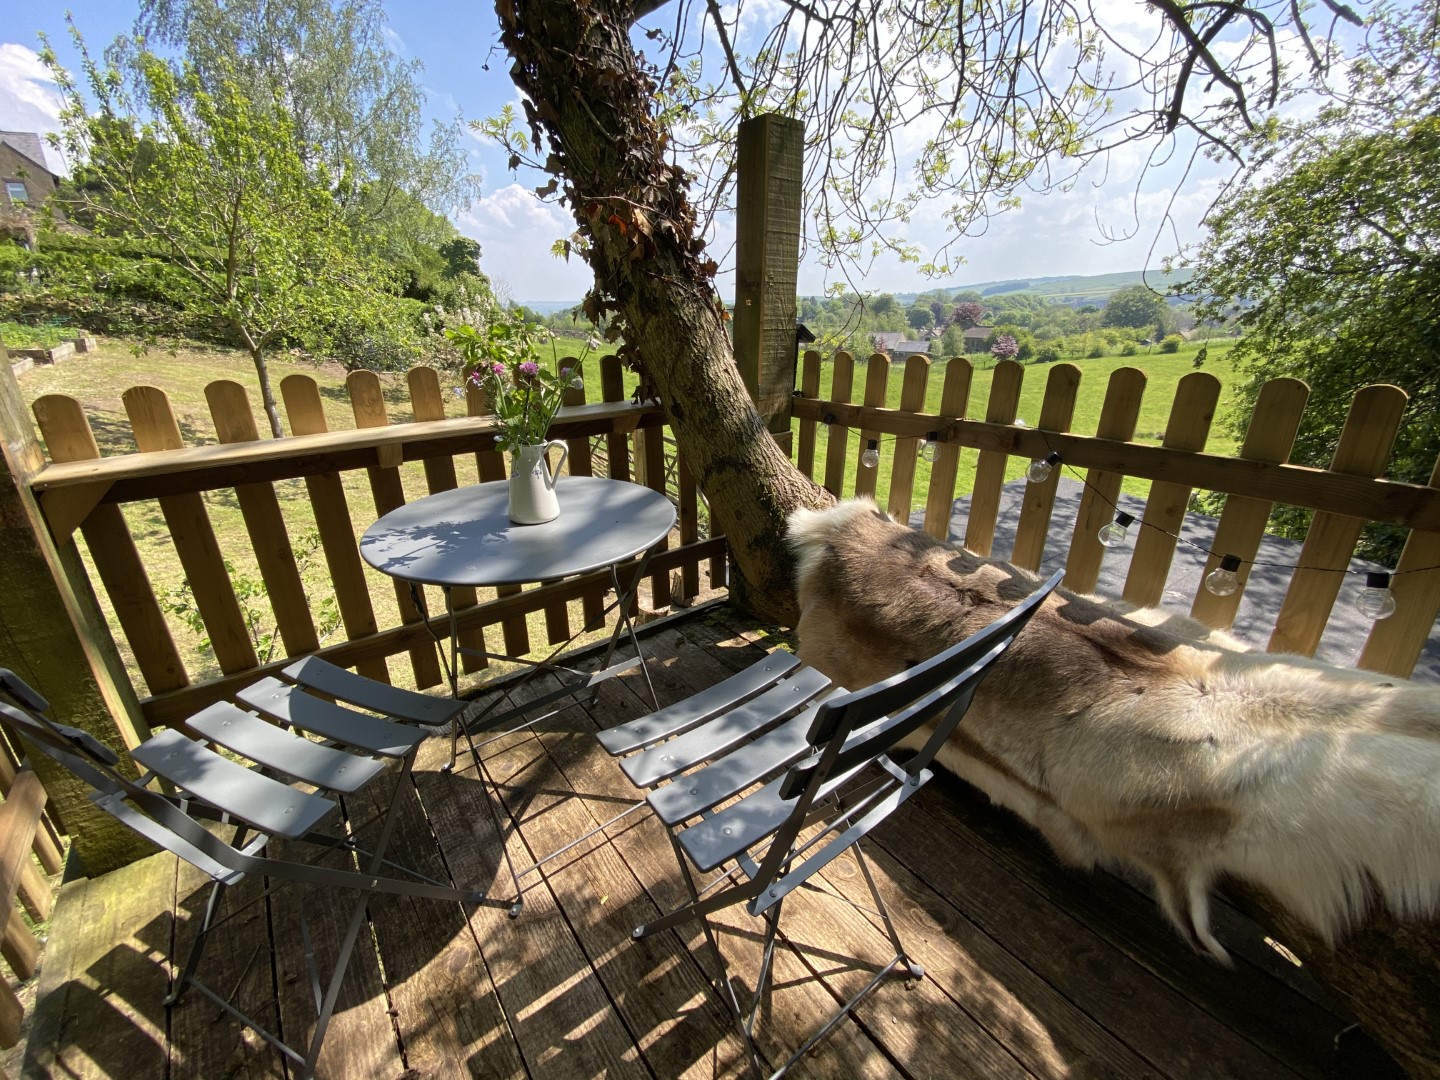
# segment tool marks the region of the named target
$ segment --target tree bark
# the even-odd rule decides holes
[[[746,393],[725,327],[727,316],[713,286],[714,263],[706,257],[683,173],[667,161],[665,134],[648,112],[656,91],[627,38],[635,8],[626,0],[496,0],[503,42],[513,60],[511,76],[524,95],[535,148],[549,147],[548,170],[555,175],[588,248],[585,256],[595,273],[595,286],[585,302],[588,315],[608,319],[624,338],[619,354],[641,372],[643,385],[665,406],[674,436],[729,543],[733,565],[731,588],[734,601],[765,619],[793,625],[797,617],[791,557],[784,543],[785,519],[794,508],[824,506],[832,498],[798,471],[775,443]]]
[[[246,327],[236,322],[236,327],[250,354],[255,368],[261,393],[263,408],[267,417],[273,438],[280,439],[285,436],[269,375],[267,358],[262,347],[256,343]]]

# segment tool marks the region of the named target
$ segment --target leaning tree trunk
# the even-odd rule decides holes
[[[747,395],[725,327],[726,314],[713,286],[714,263],[705,256],[683,173],[666,160],[664,133],[649,114],[656,88],[638,64],[628,36],[634,6],[625,0],[496,0],[504,44],[513,60],[511,76],[524,95],[535,148],[548,147],[548,164],[588,244],[586,256],[595,273],[595,286],[585,304],[592,318],[608,317],[624,336],[620,357],[635,363],[666,410],[675,438],[729,543],[733,562],[732,597],[759,616],[791,624],[796,618],[792,564],[783,542],[785,516],[798,506],[820,507],[831,498],[798,471],[776,445]]]

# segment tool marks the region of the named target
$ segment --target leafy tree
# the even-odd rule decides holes
[[[872,314],[879,316],[889,315],[899,310],[898,304],[894,296],[890,294],[880,294],[869,301],[868,306]]]
[[[1020,346],[1016,338],[1008,334],[996,335],[995,340],[990,349],[991,354],[998,359],[1015,359],[1020,351]]]
[[[985,312],[984,305],[977,301],[964,301],[955,305],[951,311],[950,322],[964,330],[980,324],[983,320]]]
[[[222,78],[208,88],[193,67],[178,69],[145,51],[128,54],[136,66],[127,73],[153,110],[149,120],[138,120],[122,73],[93,62],[77,32],[73,30],[99,115],[93,118],[76,85],[47,45],[42,54],[64,96],[62,141],[71,160],[87,162],[91,182],[83,195],[85,209],[102,232],[158,243],[191,285],[185,303],[228,327],[252,357],[272,435],[283,435],[268,372],[267,353],[280,343],[392,308],[394,303],[381,268],[356,250],[332,191],[350,181],[303,157],[289,113],[277,103],[254,103],[235,80]],[[149,144],[155,153],[136,152]]]
[[[951,324],[945,330],[940,340],[940,351],[943,356],[950,357],[963,355],[965,350],[963,330],[957,325]]]
[[[1120,289],[1111,296],[1102,313],[1101,325],[1109,327],[1128,327],[1139,328],[1152,326],[1163,318],[1166,306],[1165,298],[1143,285],[1136,285]]]
[[[439,246],[439,254],[445,261],[445,273],[447,277],[455,277],[461,274],[480,275],[481,244],[470,237],[456,236]]]
[[[919,303],[915,303],[907,310],[906,317],[909,327],[914,330],[921,331],[928,329],[933,325],[934,319],[933,313],[929,307]]]
[[[352,224],[402,225],[406,208],[397,204],[399,193],[408,193],[429,209],[443,212],[465,204],[478,192],[478,179],[468,171],[460,120],[424,131],[421,63],[396,57],[385,38],[385,17],[379,0],[288,0],[284,5],[267,0],[142,0],[135,26],[136,41],[118,40],[109,57],[120,67],[126,55],[145,47],[169,46],[184,54],[206,86],[222,78],[234,79],[252,101],[284,101],[308,163],[325,166],[333,177],[347,172],[353,181],[341,197]]]
[[[1186,290],[1201,297],[1196,313],[1203,322],[1229,318],[1245,332],[1230,354],[1245,379],[1238,387],[1237,425],[1244,423],[1265,380],[1287,375],[1310,384],[1311,396],[1292,459],[1310,465],[1328,465],[1355,390],[1370,383],[1396,383],[1412,396],[1389,470],[1392,479],[1427,483],[1440,439],[1440,204],[1435,197],[1435,177],[1440,174],[1440,61],[1432,6],[1399,11],[1377,36],[1380,48],[1351,67],[1349,94],[1314,120],[1278,130],[1272,152],[1244,183],[1232,185],[1208,219],[1209,236],[1187,259],[1194,271]],[[1371,526],[1362,545],[1365,554],[1388,560],[1398,554],[1401,532],[1391,527]],[[1293,535],[1304,528],[1309,516],[1292,510],[1279,516],[1275,525]]]

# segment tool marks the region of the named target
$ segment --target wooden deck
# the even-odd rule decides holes
[[[1238,959],[1232,971],[1189,953],[1144,894],[1114,877],[1061,868],[1035,834],[958,782],[941,778],[877,833],[869,851],[908,948],[927,968],[923,981],[886,983],[791,1074],[830,1077],[1316,1077],[1385,1075],[1373,1065],[1347,1065],[1332,1047],[1345,1022],[1326,1009],[1321,992],[1239,915],[1219,904],[1219,934]],[[669,845],[654,819],[638,814],[604,841],[584,845],[530,877],[524,913],[512,922],[501,909],[382,897],[371,903],[372,936],[358,947],[322,1057],[322,1077],[671,1077],[745,1074],[744,1048],[694,958],[695,931],[631,943],[630,928],[680,900],[682,887]],[[60,891],[25,1061],[25,1076],[149,1078],[284,1076],[282,1057],[194,993],[168,1015],[163,1005],[177,940],[186,943],[205,894],[200,877],[168,856],[157,856],[99,880],[70,882]],[[591,734],[642,712],[635,673],[608,683],[591,709],[574,708],[490,747],[485,757],[518,832],[509,849],[519,861],[556,848],[632,798],[632,790]],[[864,886],[852,859],[835,864],[819,889],[803,890],[788,900],[775,988],[758,1037],[765,1058],[781,1062],[867,973],[845,958],[888,959],[882,931],[834,895],[860,897]],[[296,1038],[311,1017],[293,893],[280,893],[245,910],[213,943],[205,969],[212,986],[239,987],[240,1004]],[[443,775],[444,739],[424,746],[397,846],[403,858],[440,876],[499,885],[496,836],[474,768]],[[645,644],[662,703],[711,684],[774,644],[720,607],[656,629]],[[759,939],[754,920],[734,911],[723,919],[722,947],[751,978]],[[333,945],[347,906],[308,906],[318,952]]]

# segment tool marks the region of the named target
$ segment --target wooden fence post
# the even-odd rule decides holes
[[[52,541],[28,482],[45,461],[9,362],[0,363],[0,369],[0,441],[3,445],[3,473],[0,477],[0,580],[6,581],[6,598],[0,612],[4,643],[0,648],[0,665],[11,668],[49,700],[53,719],[86,730],[120,752],[150,734],[72,538],[59,547]],[[134,833],[85,798],[85,785],[43,755],[34,755],[34,766],[88,874],[99,875],[154,851]]]
[[[747,389],[781,449],[790,454],[791,397],[795,386],[798,347],[796,333],[796,305],[803,166],[804,123],[776,114],[766,114],[741,122],[738,135],[737,190],[736,289],[733,334],[735,357]]]

